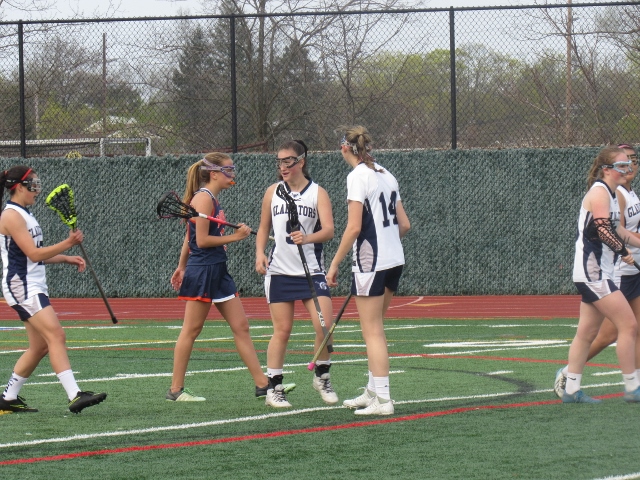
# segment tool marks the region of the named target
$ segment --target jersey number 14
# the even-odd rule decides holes
[[[388,227],[391,223],[389,219],[389,215],[393,217],[393,224],[397,226],[398,222],[396,215],[396,205],[397,193],[396,191],[392,191],[390,196],[390,200],[388,205],[383,191],[380,195],[379,198],[382,208],[383,216],[384,218],[382,223],[383,227]]]

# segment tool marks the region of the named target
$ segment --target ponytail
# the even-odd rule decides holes
[[[374,164],[375,160],[370,153],[372,149],[372,139],[367,129],[363,126],[355,126],[351,127],[341,127],[345,132],[343,143],[350,146],[353,154],[358,157],[359,161],[365,164],[369,168],[379,173],[384,173],[384,170],[376,169]]]
[[[211,169],[207,169],[206,163],[217,165],[221,165],[224,160],[230,160],[229,156],[223,153],[215,152],[205,154],[204,158],[196,162],[189,167],[187,174],[187,179],[185,191],[183,198],[183,202],[189,204],[196,192],[198,190],[209,181]]]
[[[8,170],[3,170],[5,171],[0,172],[0,205],[2,205],[3,201],[4,194],[6,181],[8,174]]]

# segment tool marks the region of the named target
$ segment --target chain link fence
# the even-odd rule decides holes
[[[576,294],[571,277],[578,215],[588,169],[599,148],[587,147],[559,149],[530,149],[374,151],[377,160],[397,177],[404,207],[411,222],[411,229],[402,242],[406,260],[398,295],[529,295]],[[169,281],[178,263],[186,229],[183,221],[157,219],[156,208],[159,197],[169,189],[183,193],[188,167],[202,157],[195,155],[169,156],[150,159],[130,155],[110,158],[31,158],[27,162],[43,181],[43,193],[31,210],[42,227],[46,246],[67,238],[69,229],[44,202],[44,195],[61,183],[68,183],[74,191],[78,216],[78,226],[85,234],[84,246],[107,297],[175,297]],[[220,193],[219,200],[229,222],[247,224],[257,230],[263,193],[277,179],[272,154],[238,154],[233,155],[237,169],[236,186]],[[324,244],[326,267],[334,256],[347,223],[346,178],[351,170],[336,148],[333,152],[309,155],[308,166],[313,179],[326,189],[333,206],[336,236]],[[251,236],[228,245],[228,267],[242,296],[264,296],[264,277],[255,272],[255,237]],[[71,266],[47,265],[47,276],[51,297],[98,297],[98,291],[89,273],[76,274]],[[332,295],[346,295],[350,285],[351,253],[340,265],[339,286],[332,290]],[[0,158],[0,170],[19,163],[19,159]],[[76,246],[69,254],[80,254]]]
[[[631,2],[507,7],[244,15],[240,13],[201,17],[0,23],[0,156],[55,156],[164,155],[212,151],[274,150],[284,139],[301,138],[314,150],[332,150],[336,144],[335,128],[344,124],[365,124],[377,140],[377,149],[448,149],[588,146],[620,142],[640,143],[640,5]]]

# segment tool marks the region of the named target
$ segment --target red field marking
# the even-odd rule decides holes
[[[95,456],[155,450],[193,447],[274,438],[295,435],[366,427],[394,423],[419,420],[427,418],[485,410],[507,409],[558,404],[561,400],[549,400],[545,401],[528,402],[500,405],[485,405],[470,407],[463,407],[440,411],[389,418],[380,419],[328,426],[314,427],[302,429],[278,431],[267,433],[188,442],[125,447],[113,449],[107,449],[92,451],[87,451],[43,457],[37,457],[0,461],[0,466],[40,462],[65,460]]]
[[[547,320],[553,318],[578,318],[580,297],[576,295],[557,295],[553,296],[428,296],[394,297],[387,315],[388,319],[419,318],[486,319],[521,318],[538,318]],[[109,302],[118,320],[169,320],[182,319],[184,312],[184,302],[175,298],[112,298]],[[61,320],[111,320],[102,298],[52,298],[51,302]],[[242,298],[246,314],[251,319],[270,319],[267,302],[263,297]],[[19,321],[16,313],[1,300],[0,305],[0,320]],[[352,300],[343,315],[344,320],[357,318],[356,301]],[[295,315],[297,319],[308,319],[309,315],[301,303],[296,301]],[[338,311],[344,301],[344,297],[337,297],[333,299],[334,314]],[[222,319],[215,307],[211,308],[209,319]]]

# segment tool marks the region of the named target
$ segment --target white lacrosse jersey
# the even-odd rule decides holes
[[[1,248],[0,246],[3,268],[3,282],[2,289],[5,300],[9,306],[16,305],[37,294],[42,293],[48,295],[44,262],[34,263],[27,257],[13,240],[11,236],[0,234]],[[35,246],[39,248],[43,247],[43,237],[41,227],[29,210],[15,203],[8,201],[4,210],[11,209],[17,211],[24,218],[27,228],[31,234]]]
[[[573,282],[592,282],[606,279],[614,280],[615,261],[617,260],[616,255],[610,248],[599,240],[591,241],[584,237],[583,233],[587,226],[593,220],[593,214],[584,208],[584,197],[581,205],[576,242],[573,273]],[[619,225],[620,217],[619,205],[614,192],[601,180],[597,180],[590,189],[600,188],[604,188],[608,191],[610,200],[609,209],[611,222],[614,229]]]
[[[368,167],[363,163],[357,165],[347,177],[347,200],[363,203],[362,225],[360,233],[353,246],[352,272],[370,272],[386,270],[401,265],[405,262],[396,214],[396,205],[401,199],[397,180],[391,173],[374,162],[375,168],[383,172],[376,172]]]
[[[626,206],[625,211],[620,213],[624,214],[625,222],[625,228],[634,233],[640,232],[640,200],[633,190],[629,191],[623,186],[619,186],[617,190],[625,199]],[[629,275],[635,275],[640,273],[636,267],[619,260],[615,272],[616,276]],[[640,248],[627,245],[628,251],[633,255],[637,262],[640,258]]]
[[[289,224],[288,207],[286,202],[274,192],[271,202],[272,227],[274,233],[275,243],[269,255],[269,264],[266,276],[275,275],[306,276],[299,253],[298,246],[292,242],[289,235],[291,232]],[[298,218],[300,225],[300,231],[307,235],[321,230],[321,225],[317,209],[319,185],[310,180],[301,192],[290,191],[289,195],[294,199],[298,207]],[[302,245],[303,250],[311,275],[325,273],[323,247],[322,243],[316,243]],[[288,191],[288,186],[283,182],[279,183],[284,184]]]

